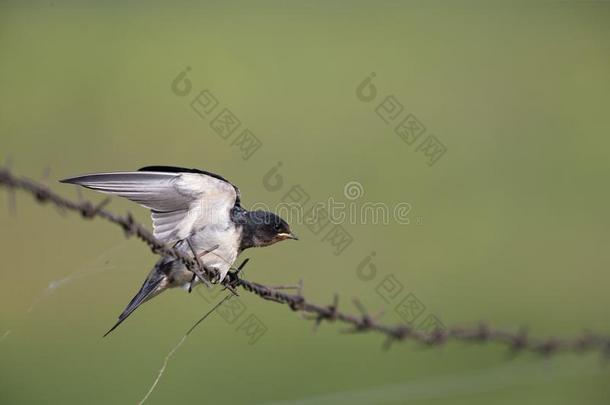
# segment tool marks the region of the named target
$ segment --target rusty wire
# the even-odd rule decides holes
[[[299,288],[297,293],[291,294],[258,283],[245,280],[236,273],[229,273],[228,277],[223,281],[223,285],[231,290],[238,287],[265,300],[279,303],[287,306],[293,310],[306,314],[318,327],[323,321],[344,323],[351,326],[350,332],[377,332],[386,336],[384,347],[388,348],[395,341],[411,340],[429,346],[439,346],[451,341],[470,342],[491,342],[500,344],[516,352],[526,351],[546,355],[562,352],[582,353],[596,351],[606,358],[610,356],[610,337],[601,334],[586,332],[572,338],[538,338],[530,336],[524,329],[514,332],[493,328],[483,323],[470,327],[457,326],[425,332],[406,325],[388,325],[378,322],[375,316],[371,316],[357,299],[353,302],[360,313],[356,315],[344,313],[338,310],[339,298],[336,294],[331,305],[320,305],[307,301]],[[202,266],[200,261],[160,242],[148,229],[137,223],[129,213],[124,217],[113,213],[105,209],[110,199],[105,199],[96,204],[82,198],[77,202],[61,196],[40,183],[28,178],[15,176],[8,168],[0,168],[0,184],[9,190],[11,201],[14,201],[14,190],[21,190],[33,195],[38,203],[51,203],[61,211],[72,211],[80,213],[82,218],[87,219],[100,218],[120,226],[127,237],[134,236],[146,243],[154,254],[165,256],[169,256],[181,261],[187,268],[199,276],[211,280],[216,275]]]

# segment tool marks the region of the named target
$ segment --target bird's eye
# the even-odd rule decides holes
[[[280,231],[282,227],[281,228],[281,224],[277,223],[275,223],[274,225],[274,229],[277,233],[278,232]]]

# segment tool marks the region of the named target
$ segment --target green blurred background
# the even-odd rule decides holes
[[[355,202],[411,203],[410,224],[344,224],[353,241],[342,254],[334,255],[332,247],[300,222],[292,225],[301,240],[249,252],[248,279],[271,284],[286,284],[303,279],[307,297],[328,304],[337,291],[344,311],[355,311],[350,299],[357,296],[372,311],[385,308],[384,322],[402,322],[395,306],[410,292],[426,307],[414,325],[433,314],[446,325],[475,324],[479,319],[513,331],[525,326],[533,336],[574,335],[587,328],[609,334],[609,205],[610,5],[604,2],[386,2],[194,2],[181,4],[102,2],[4,2],[0,4],[0,153],[18,173],[40,179],[67,196],[78,197],[75,188],[57,183],[58,179],[87,172],[134,169],[151,163],[197,167],[220,173],[240,186],[245,207],[258,202],[276,205],[293,185],[300,185],[316,201],[345,201],[344,186],[352,180],[361,183],[365,194]],[[199,294],[173,290],[143,306],[109,338],[101,339],[156,260],[146,247],[107,223],[82,221],[75,215],[61,216],[51,207],[36,206],[29,197],[17,195],[17,215],[11,215],[4,193],[0,199],[0,403],[136,403],[145,395],[166,355],[191,324],[212,305]],[[408,342],[383,352],[381,335],[342,335],[342,326],[324,324],[318,332],[291,310],[242,293],[245,312],[232,325],[216,314],[201,325],[174,356],[149,403],[390,403],[445,404],[528,403],[544,404],[608,404],[610,372],[595,354],[558,356],[548,359],[529,354],[513,358],[499,346],[455,344],[432,350]],[[262,141],[262,147],[246,161],[238,148],[216,134],[188,105],[194,96],[206,88]],[[386,95],[394,95],[448,150],[432,167],[422,152],[404,143],[373,111]],[[266,333],[253,345],[237,326],[252,313],[265,325]],[[356,98],[356,86],[373,71],[378,99],[368,104]],[[405,288],[396,299],[387,304],[377,288],[391,274]],[[171,91],[171,81],[188,66],[193,93],[182,98]],[[358,277],[357,266],[373,251],[377,274],[371,282]],[[109,207],[120,214],[131,209],[139,220],[149,224],[147,211],[116,198]],[[284,185],[273,192],[262,179],[279,162]],[[84,196],[99,200],[101,196],[85,191]]]

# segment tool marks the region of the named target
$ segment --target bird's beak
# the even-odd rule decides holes
[[[277,235],[283,239],[289,239],[298,240],[298,238],[295,234],[291,232],[292,233],[281,233]]]

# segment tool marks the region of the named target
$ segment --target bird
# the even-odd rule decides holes
[[[249,248],[268,246],[287,239],[298,240],[287,222],[272,212],[257,210],[250,211],[242,207],[239,188],[223,177],[208,171],[171,166],[146,166],[135,171],[95,173],[60,180],[61,183],[75,184],[100,192],[126,198],[150,210],[154,237],[160,241],[188,255],[198,256],[203,266],[217,275],[216,279],[207,281],[218,283],[223,281],[240,253]],[[182,287],[190,292],[196,284],[203,282],[179,260],[171,257],[162,257],[157,262],[144,281],[140,289],[119,316],[117,321],[104,337],[113,331],[144,303],[170,288]]]

